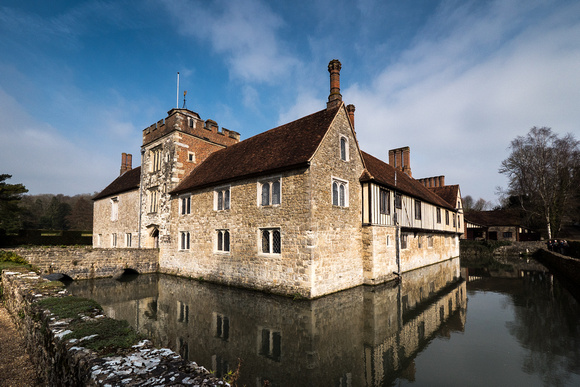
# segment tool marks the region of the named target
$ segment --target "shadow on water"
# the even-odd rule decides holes
[[[504,353],[510,355],[524,351],[528,355],[508,371],[498,383],[530,384],[529,374],[555,381],[569,381],[577,360],[580,346],[579,335],[565,326],[563,320],[577,321],[580,313],[570,299],[549,296],[565,292],[546,276],[528,275],[506,279],[478,277],[465,270],[466,280],[461,280],[459,260],[455,259],[404,274],[400,282],[392,282],[377,286],[361,286],[314,300],[296,300],[249,290],[237,289],[168,275],[140,275],[128,282],[109,279],[77,281],[68,287],[72,294],[97,299],[109,316],[126,320],[160,346],[171,348],[186,359],[196,361],[221,376],[235,370],[241,360],[241,375],[238,385],[257,386],[311,386],[326,385],[349,386],[432,385],[439,383],[447,385],[471,384],[475,375],[486,374],[479,382],[497,384],[500,372],[484,373],[485,364],[493,359],[485,358],[486,351],[465,353],[465,348],[452,347],[465,340],[473,340],[467,348],[477,348],[487,344],[497,345],[496,338],[474,333],[477,321],[466,325],[468,296],[477,301],[469,306],[472,315],[487,318],[495,313],[491,304],[484,304],[483,311],[476,310],[481,301],[492,294],[503,294],[517,309],[524,305],[537,305],[532,309],[516,310],[512,319],[496,322],[502,331],[508,330]],[[560,340],[570,340],[572,344],[558,348]],[[543,361],[555,370],[540,369]],[[546,339],[541,344],[532,339],[537,336]],[[545,355],[548,350],[559,355],[552,358]],[[559,316],[549,325],[552,312]],[[437,373],[443,375],[441,380],[433,379]],[[557,338],[559,332],[565,332],[564,338]],[[570,315],[563,314],[566,308],[571,310]],[[564,362],[557,356],[567,356]]]

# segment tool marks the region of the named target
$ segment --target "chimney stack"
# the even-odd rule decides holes
[[[346,106],[346,107],[351,124],[354,130],[355,124],[354,118],[355,106],[352,104],[350,104]]]
[[[342,96],[340,93],[340,76],[341,64],[339,60],[335,59],[329,62],[328,69],[330,76],[330,93],[327,104],[327,108],[331,108],[339,105],[342,101]]]
[[[409,176],[412,177],[411,169],[410,164],[410,149],[411,148],[407,147],[400,148],[389,150],[389,164],[396,169],[405,173]]]
[[[132,154],[122,153],[122,159],[120,171],[120,175],[121,175],[128,171],[132,169]]]

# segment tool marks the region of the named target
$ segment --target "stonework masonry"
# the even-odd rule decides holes
[[[9,249],[24,258],[39,269],[41,274],[62,273],[74,279],[85,279],[109,277],[122,273],[124,269],[132,269],[140,273],[153,273],[158,271],[158,249],[105,249],[85,247],[32,247],[30,248],[19,248]]]

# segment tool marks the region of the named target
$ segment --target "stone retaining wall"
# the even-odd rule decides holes
[[[539,249],[535,256],[538,260],[550,268],[556,270],[560,274],[576,284],[580,284],[580,259],[570,257],[545,249]]]
[[[83,339],[64,339],[65,335],[70,332],[70,319],[58,320],[49,310],[41,308],[38,301],[48,297],[67,297],[66,290],[56,287],[33,272],[3,271],[2,276],[4,299],[6,307],[13,317],[26,342],[26,349],[35,364],[42,385],[62,386],[177,385],[218,386],[228,386],[224,381],[214,377],[204,368],[193,362],[186,361],[169,349],[155,349],[148,340],[144,340],[123,354],[109,357],[100,357],[93,351],[82,347]],[[83,318],[105,318],[103,315]]]
[[[74,279],[85,279],[107,277],[111,277],[126,269],[133,269],[140,273],[153,273],[158,271],[158,249],[128,249],[120,248],[110,249],[72,246],[68,247],[28,247],[5,249],[19,255],[38,268],[42,274],[63,273]]]

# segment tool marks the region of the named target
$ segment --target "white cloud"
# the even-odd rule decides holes
[[[283,20],[272,11],[268,4],[259,0],[249,0],[245,1],[218,1],[214,3],[171,2],[165,3],[170,14],[176,19],[181,34],[210,42],[214,52],[225,56],[232,76],[245,81],[275,83],[282,79],[298,62],[290,55],[285,53],[283,43],[277,36],[277,32],[283,25]]]
[[[580,112],[575,105],[580,98],[580,80],[577,69],[580,58],[580,25],[576,20],[580,10],[577,6],[556,10],[533,23],[518,26],[518,12],[533,12],[535,8],[521,9],[498,2],[482,11],[471,13],[455,9],[443,9],[416,39],[415,44],[368,85],[355,85],[343,91],[344,101],[355,103],[357,110],[357,132],[362,148],[385,160],[388,149],[407,145],[411,146],[411,165],[415,178],[443,174],[447,175],[447,183],[461,183],[463,193],[493,201],[495,186],[504,184],[504,178],[497,173],[498,165],[507,155],[506,147],[515,136],[525,134],[532,125],[551,126],[557,133],[577,132]]]
[[[112,181],[120,164],[115,163],[109,155],[91,147],[84,147],[64,136],[51,126],[45,123],[39,122],[29,116],[17,102],[0,88],[0,116],[4,118],[0,124],[0,164],[2,168],[1,173],[13,174],[12,183],[24,183],[30,194],[49,193],[60,193],[72,195],[82,193],[90,193],[101,190]]]

